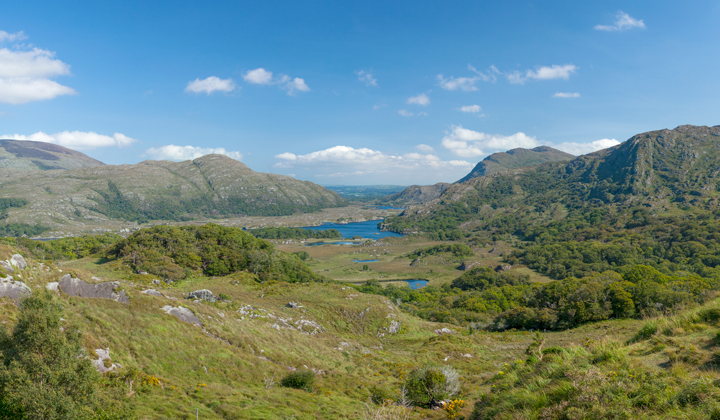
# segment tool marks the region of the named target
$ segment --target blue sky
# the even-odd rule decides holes
[[[326,185],[393,184],[425,184],[457,181],[488,154],[513,148],[547,144],[579,155],[618,143],[638,133],[685,124],[720,125],[720,42],[720,7],[713,1],[563,2],[370,1],[356,2],[293,2],[268,0],[253,2],[5,2],[0,18],[0,136],[48,141],[76,149],[109,164],[135,163],[147,159],[183,160],[211,152],[226,153],[257,171],[285,174]]]

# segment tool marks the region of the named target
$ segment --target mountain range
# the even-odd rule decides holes
[[[223,155],[207,155],[191,161],[178,162],[162,161],[146,161],[133,165],[106,165],[82,154],[57,146],[39,142],[5,142],[1,145],[11,155],[2,160],[6,165],[0,169],[0,199],[12,200],[4,215],[6,223],[58,227],[72,222],[120,220],[142,222],[153,220],[180,221],[200,217],[263,215],[275,216],[314,211],[324,208],[341,206],[347,203],[338,194],[311,182],[297,180],[287,176],[255,172],[243,163]]]

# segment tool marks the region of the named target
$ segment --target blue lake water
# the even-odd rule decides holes
[[[354,259],[354,262],[357,263],[377,262],[380,261],[376,259],[366,260],[360,260]]]
[[[426,286],[428,282],[427,280],[403,280],[406,281],[411,289],[418,289]]]
[[[308,243],[304,245],[307,246],[314,246],[333,245],[358,245],[362,244],[362,242],[356,241],[329,241],[327,242],[320,242]]]
[[[377,239],[390,236],[397,237],[403,236],[402,234],[386,231],[380,231],[377,225],[381,220],[371,220],[371,221],[342,224],[334,223],[325,223],[320,226],[305,227],[305,229],[314,230],[314,231],[332,229],[336,229],[342,234],[344,238],[351,238],[358,236],[368,239]]]

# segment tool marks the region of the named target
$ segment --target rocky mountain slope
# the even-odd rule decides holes
[[[45,142],[31,141],[7,140],[0,139],[0,168],[11,168],[19,170],[41,170],[70,169],[103,166],[105,164],[82,153],[57,145]]]
[[[404,189],[403,191],[384,197],[381,201],[387,203],[391,203],[397,205],[410,205],[426,203],[440,196],[446,189],[452,185],[448,183],[439,183],[427,186],[413,185]]]
[[[5,218],[7,223],[41,224],[50,228],[70,223],[99,222],[111,220],[122,220],[142,222],[150,220],[186,220],[201,216],[205,217],[239,215],[283,215],[345,205],[345,201],[337,194],[311,182],[301,181],[285,176],[254,172],[243,163],[222,155],[209,155],[190,161],[179,162],[161,161],[145,161],[135,165],[106,165],[68,170],[24,171],[8,168],[0,169],[0,198],[23,198],[28,204],[18,208],[10,208]]]
[[[547,146],[540,146],[532,149],[516,148],[505,152],[495,153],[487,157],[477,164],[470,173],[458,181],[458,183],[497,172],[525,167],[530,167],[539,165],[548,162],[568,161],[574,159],[575,156]]]
[[[617,146],[579,157],[569,162],[554,162],[535,167],[495,173],[453,185],[432,201],[407,209],[401,216],[386,220],[387,226],[397,230],[432,231],[439,228],[479,231],[490,227],[511,224],[516,227],[536,225],[598,211],[606,216],[617,213],[619,226],[636,214],[636,210],[660,216],[691,210],[697,212],[718,210],[718,177],[720,165],[720,126],[710,127],[685,125],[672,130],[658,130],[637,135]]]

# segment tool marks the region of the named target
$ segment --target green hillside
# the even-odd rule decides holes
[[[487,157],[477,164],[470,173],[458,181],[458,183],[464,182],[474,178],[485,176],[493,173],[513,169],[536,166],[548,162],[568,161],[574,159],[575,156],[547,146],[541,146],[531,149],[517,148],[503,152],[495,153]]]

